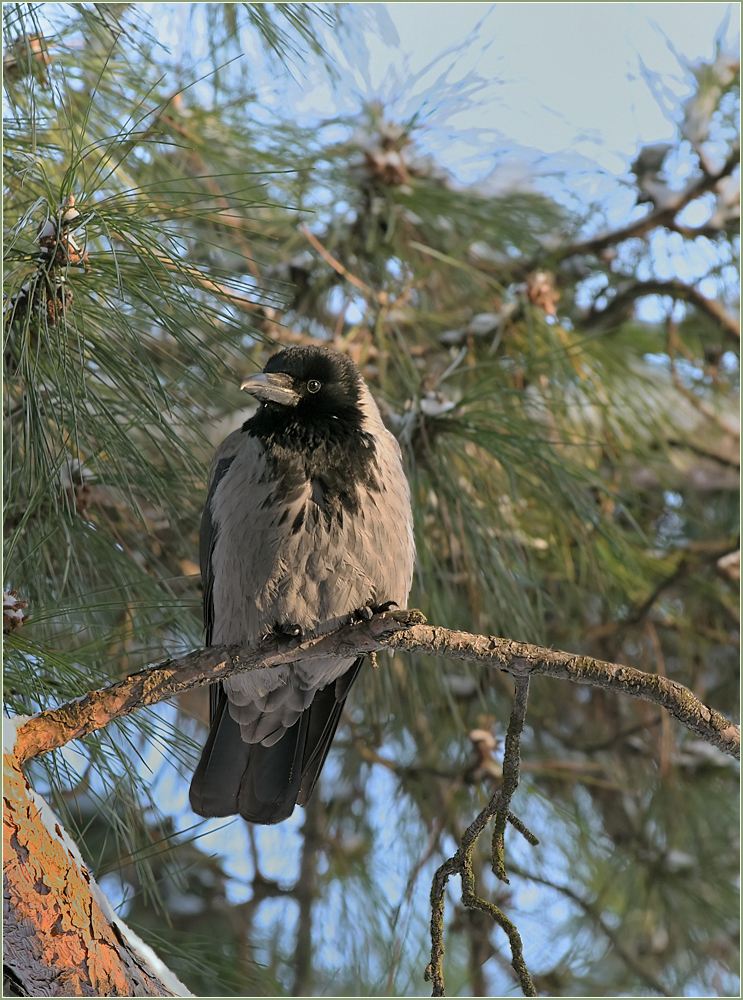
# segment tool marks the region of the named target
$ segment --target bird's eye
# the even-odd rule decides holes
[[[308,392],[313,393],[317,393],[321,388],[321,383],[317,380],[309,380],[307,384],[307,388]]]

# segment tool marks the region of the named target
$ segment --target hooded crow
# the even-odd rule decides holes
[[[255,645],[272,632],[311,638],[340,627],[359,613],[393,604],[405,608],[412,580],[414,549],[410,496],[398,443],[384,425],[376,405],[356,365],[347,357],[324,347],[288,347],[270,358],[263,372],[246,378],[241,387],[259,400],[259,411],[221,444],[212,463],[201,529],[200,554],[207,645],[240,642]],[[330,657],[309,662],[252,670],[215,685],[210,690],[210,733],[190,787],[191,808],[202,817],[238,814],[255,823],[275,824],[291,816],[296,802],[305,806],[319,777],[350,689],[364,659]]]

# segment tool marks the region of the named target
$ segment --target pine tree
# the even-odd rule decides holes
[[[5,712],[30,715],[201,644],[197,536],[206,469],[216,443],[246,417],[238,385],[282,343],[329,343],[357,361],[402,445],[414,501],[418,562],[412,602],[434,624],[577,652],[671,677],[729,716],[737,706],[737,260],[738,66],[725,52],[695,70],[695,91],[679,112],[676,143],[644,148],[632,168],[637,205],[622,229],[612,229],[597,206],[573,210],[536,191],[463,188],[426,154],[423,119],[395,120],[377,103],[311,128],[267,109],[232,59],[249,33],[291,69],[315,59],[337,80],[333,45],[359,43],[359,15],[343,5],[190,4],[192,24],[205,30],[212,69],[170,64],[137,4],[6,5],[5,9],[5,426]],[[321,785],[298,830],[249,830],[247,902],[234,902],[236,879],[199,841],[202,825],[180,830],[168,812],[174,781],[181,794],[204,735],[204,691],[135,714],[29,764],[31,784],[49,800],[100,880],[124,893],[128,921],[194,992],[204,995],[407,995],[424,993],[431,878],[501,780],[500,753],[515,691],[510,676],[472,664],[398,655],[361,675]],[[510,886],[492,876],[487,835],[472,856],[478,891],[516,922],[539,995],[736,995],[737,778],[727,758],[675,724],[656,707],[595,689],[538,677],[531,686],[515,812],[542,841],[537,848],[509,832],[505,845]],[[516,989],[508,939],[485,913],[463,907],[451,886],[445,926],[447,991],[476,995]],[[642,322],[635,305],[659,295],[666,319]],[[666,253],[693,262],[695,280],[662,269]],[[684,207],[709,204],[704,225],[686,225]],[[673,186],[673,167],[684,156],[690,168],[685,188]]]

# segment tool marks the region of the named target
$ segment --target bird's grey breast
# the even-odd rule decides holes
[[[212,554],[214,617],[213,642],[255,641],[276,624],[297,623],[308,636],[320,625],[330,626],[360,607],[392,600],[404,605],[409,590],[412,549],[409,496],[396,440],[383,428],[371,441],[365,436],[359,447],[368,453],[363,474],[351,479],[347,469],[329,464],[321,453],[310,470],[295,456],[284,454],[272,460],[260,441],[246,433],[239,436],[227,451],[215,457],[210,514],[215,534]]]

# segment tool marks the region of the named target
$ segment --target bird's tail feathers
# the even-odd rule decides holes
[[[211,730],[190,787],[190,800],[193,811],[202,816],[225,816],[239,814],[249,821],[261,824],[275,824],[289,817],[296,803],[303,805],[309,800],[329,751],[348,692],[358,674],[363,658],[359,658],[345,674],[316,694],[311,704],[283,737],[271,746],[241,740],[240,725],[230,717],[226,695],[221,684],[213,685],[211,692]]]

